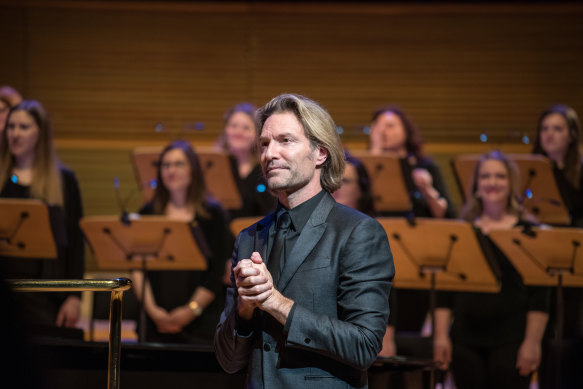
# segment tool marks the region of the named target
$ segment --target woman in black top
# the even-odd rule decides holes
[[[379,216],[390,217],[406,217],[410,218],[419,217],[455,218],[455,211],[449,196],[443,179],[438,167],[423,153],[421,136],[416,125],[404,111],[394,106],[387,106],[376,110],[373,114],[370,129],[370,152],[374,155],[389,155],[399,158],[403,177],[410,196],[412,208],[409,212],[379,212]],[[394,288],[391,294],[391,313],[384,341],[382,356],[390,356],[397,352],[392,338],[395,331],[399,333],[409,333],[416,337],[421,333],[429,307],[429,299],[427,291]],[[408,351],[404,349],[397,351],[403,355],[422,356],[430,351],[422,340],[413,338]]]
[[[372,217],[377,217],[374,205],[370,181],[368,174],[365,167],[359,159],[351,156],[347,152],[346,157],[346,162],[342,180],[342,186],[335,192],[331,194],[337,202],[355,209]]]
[[[140,213],[146,215],[165,215],[170,219],[183,221],[190,224],[194,238],[206,259],[208,267],[206,271],[151,271],[147,273],[144,305],[148,318],[146,333],[146,340],[159,342],[210,343],[224,303],[224,288],[221,281],[225,261],[229,256],[234,241],[228,228],[227,219],[222,208],[207,195],[198,157],[188,142],[179,140],[171,143],[161,153],[157,176],[158,184],[152,202],[143,207]],[[143,279],[141,272],[133,272],[134,290],[141,302]]]
[[[542,113],[539,119],[537,129],[537,135],[534,143],[533,154],[540,154],[546,156],[552,163],[555,180],[563,200],[570,214],[572,226],[583,227],[583,170],[579,146],[580,126],[577,114],[572,108],[564,105],[554,105]]]
[[[59,278],[81,279],[84,273],[84,243],[79,224],[82,213],[80,191],[74,174],[60,165],[53,147],[51,126],[47,113],[38,101],[25,100],[11,109],[8,116],[2,142],[0,148],[0,181],[3,185],[0,194],[4,198],[33,198],[43,200],[49,206],[53,231],[57,245],[57,260],[29,259],[4,259],[0,265],[4,268],[4,277],[21,279],[26,278],[38,279]],[[74,327],[80,316],[81,302],[79,293],[52,293],[42,294],[18,294],[25,315],[25,320],[41,330],[56,326]]]
[[[580,124],[577,113],[570,107],[560,104],[551,106],[540,115],[537,126],[537,134],[534,144],[533,153],[546,156],[552,162],[554,178],[564,203],[570,215],[571,227],[583,227],[583,170],[579,146],[580,132]],[[564,288],[563,292],[564,320],[563,336],[573,342],[576,338],[580,344],[583,339],[583,288]],[[575,367],[561,371],[562,383],[565,388],[578,387],[583,379],[583,372]],[[554,360],[546,360],[540,370],[540,388],[554,387],[555,383],[554,376],[557,372],[551,373],[555,365]],[[564,366],[575,366],[583,360],[583,352],[578,345],[579,351],[569,355],[563,355]],[[551,328],[555,331],[554,325],[556,320],[553,309],[551,317]]]
[[[267,186],[258,161],[257,146],[257,131],[254,117],[256,109],[251,103],[240,103],[231,108],[225,115],[224,133],[219,140],[219,144],[222,149],[229,153],[232,158],[232,169],[242,200],[242,208],[229,210],[230,215],[232,219],[241,217],[256,216],[264,216],[276,208],[277,201],[267,190]]]
[[[373,113],[372,122],[370,128],[370,152],[374,155],[390,155],[400,159],[404,179],[413,204],[412,215],[405,215],[393,212],[383,214],[383,216],[403,216],[449,218],[455,217],[455,211],[447,193],[446,187],[438,167],[427,157],[422,152],[422,141],[417,128],[411,119],[400,108],[390,106],[381,108]]]
[[[463,218],[473,223],[484,250],[494,262],[494,266],[501,275],[501,289],[499,293],[439,293],[435,315],[434,355],[445,370],[452,361],[453,373],[457,388],[528,388],[531,374],[538,368],[541,360],[541,343],[547,322],[550,302],[550,292],[548,288],[527,287],[509,260],[493,243],[487,236],[491,230],[509,229],[523,223],[521,211],[518,201],[518,180],[516,167],[500,152],[491,152],[484,155],[476,165],[472,187],[474,196],[468,200],[462,212]],[[448,329],[452,319],[451,340]]]

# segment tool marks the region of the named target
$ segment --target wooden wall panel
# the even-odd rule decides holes
[[[432,141],[462,140],[466,141],[477,140],[481,131],[487,131],[494,137],[505,137],[510,133],[532,133],[538,112],[551,102],[562,101],[580,107],[583,102],[582,79],[577,65],[583,58],[583,26],[577,22],[579,16],[574,15],[550,18],[546,15],[439,15],[334,15],[328,19],[315,15],[290,16],[287,24],[282,24],[279,18],[266,18],[266,23],[258,23],[256,99],[262,100],[283,90],[300,90],[319,99],[328,106],[337,122],[349,130],[354,130],[366,124],[374,108],[387,103],[397,103],[407,110],[420,126],[426,139]],[[290,34],[295,22],[302,28]]]
[[[21,90],[26,97],[42,100],[52,115],[59,153],[64,162],[76,171],[81,187],[86,215],[119,213],[112,180],[118,176],[122,183],[122,198],[136,187],[128,154],[132,147],[164,143],[181,135],[204,147],[213,143],[221,129],[223,112],[238,101],[249,101],[260,105],[281,92],[303,93],[323,103],[344,131],[342,138],[348,148],[366,148],[367,138],[362,131],[375,107],[395,102],[407,111],[420,126],[428,152],[441,167],[456,207],[461,202],[448,161],[457,154],[501,147],[510,151],[528,152],[531,147],[518,144],[522,134],[533,135],[539,112],[554,102],[565,102],[583,114],[583,23],[583,6],[567,6],[520,4],[511,6],[343,4],[265,4],[250,2],[219,4],[193,2],[55,1],[0,1],[0,35],[3,39],[4,56],[0,64],[0,85],[9,84]],[[137,210],[142,202],[137,192],[128,203],[128,209]],[[491,142],[485,145],[478,142],[480,133],[488,132]],[[154,132],[156,123],[162,123],[166,131]],[[202,122],[204,131],[193,129]],[[89,259],[89,271],[94,267],[93,259]]]
[[[67,10],[35,10],[31,11],[31,62],[30,83],[39,98],[50,103],[59,136],[70,138],[107,138],[111,139],[158,138],[154,132],[155,123],[163,123],[172,134],[178,134],[189,123],[204,122],[217,131],[225,106],[245,98],[248,93],[245,75],[247,60],[245,55],[246,33],[242,26],[227,15],[206,15],[170,13]]]
[[[5,85],[9,85],[19,90],[22,94],[26,95],[27,89],[26,78],[27,68],[27,48],[26,44],[27,40],[27,35],[26,10],[21,8],[4,8],[0,7],[0,38],[2,42],[2,54],[0,62],[0,86]]]
[[[247,3],[216,5],[201,3],[50,1],[0,6],[2,17],[10,20],[11,34],[20,39],[18,60],[1,65],[6,82],[25,86],[29,95],[45,102],[52,112],[59,139],[164,140],[181,134],[210,143],[220,131],[222,112],[234,103],[246,99],[260,105],[283,91],[304,93],[322,102],[346,131],[343,137],[360,143],[365,137],[361,132],[374,108],[387,103],[398,103],[417,121],[427,142],[477,141],[480,132],[487,131],[492,138],[516,140],[521,133],[532,134],[538,111],[559,100],[583,111],[583,79],[578,68],[583,59],[583,7],[534,6],[529,4],[510,6],[402,6],[377,4],[295,5]],[[163,123],[169,133],[154,133],[155,123]],[[204,123],[204,131],[192,131],[196,123]],[[20,17],[5,17],[6,12]]]

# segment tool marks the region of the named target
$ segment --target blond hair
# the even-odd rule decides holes
[[[335,123],[328,112],[316,102],[304,96],[293,94],[283,94],[274,98],[256,112],[257,127],[257,136],[259,136],[266,120],[272,115],[276,113],[290,112],[294,114],[303,127],[305,136],[309,139],[312,147],[321,147],[327,150],[328,154],[327,158],[322,167],[320,182],[323,189],[330,193],[334,192],[341,187],[345,163],[345,155]]]
[[[523,216],[524,211],[520,201],[519,174],[518,168],[514,162],[507,158],[505,154],[500,151],[497,150],[484,153],[476,164],[472,178],[471,191],[468,195],[465,203],[460,213],[461,218],[468,221],[472,221],[482,214],[483,210],[482,200],[477,196],[477,192],[480,168],[486,160],[496,160],[502,162],[507,172],[510,186],[510,191],[506,209],[508,213],[516,215],[520,217]]]

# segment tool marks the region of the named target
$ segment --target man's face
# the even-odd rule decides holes
[[[320,176],[320,170],[316,168],[325,161],[326,155],[322,156],[319,147],[312,147],[309,140],[305,135],[303,127],[294,114],[290,112],[272,114],[264,123],[259,140],[262,168],[270,191],[277,193],[283,191],[289,194],[309,185],[319,184]]]

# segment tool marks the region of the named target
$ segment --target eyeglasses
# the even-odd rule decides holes
[[[184,161],[177,161],[173,162],[165,162],[160,165],[161,169],[163,170],[167,170],[173,167],[177,169],[184,169],[187,165],[188,164]]]

